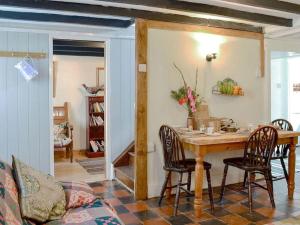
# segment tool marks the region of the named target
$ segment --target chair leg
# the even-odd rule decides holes
[[[209,196],[210,202],[211,211],[213,214],[214,210],[214,204],[213,195],[213,191],[211,183],[210,170],[208,169],[206,169],[206,172],[208,187]]]
[[[250,171],[247,172],[248,186],[248,198],[249,210],[251,214],[252,212],[252,178],[251,174],[252,175]]]
[[[248,198],[249,210],[251,214],[252,212],[252,175],[250,171],[247,172],[248,184]]]
[[[288,182],[288,181],[289,177],[288,179],[288,174],[285,163],[283,158],[281,157],[280,159],[282,167],[287,184]]]
[[[225,189],[226,180],[228,169],[228,164],[226,164],[224,169],[224,173],[221,187],[220,196],[220,201],[222,201]]]
[[[187,187],[187,189],[190,193],[191,189],[191,177],[192,173],[190,171],[188,174]]]
[[[246,170],[244,176],[243,187],[245,188],[246,187],[247,177],[247,173]]]
[[[170,178],[171,172],[169,171],[166,176],[165,179],[164,184],[163,184],[161,192],[160,197],[158,204],[160,207],[161,205],[161,203],[164,196],[165,192],[166,191],[168,182]]]
[[[271,171],[266,171],[264,175],[265,175],[265,179],[267,184],[267,190],[269,194],[270,200],[273,208],[277,207],[275,205],[274,196],[272,180],[272,176]]]
[[[178,182],[176,190],[176,195],[175,202],[174,211],[173,215],[176,216],[177,214],[178,205],[179,201],[180,193],[180,189],[182,182],[182,178],[183,174],[181,172],[179,175]]]

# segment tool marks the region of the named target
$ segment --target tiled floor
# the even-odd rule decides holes
[[[62,181],[82,181],[90,183],[91,182],[96,182],[105,180],[105,174],[95,174],[97,175],[89,174],[78,162],[77,164],[76,159],[85,159],[87,158],[84,153],[85,152],[79,151],[74,151],[74,156],[73,163],[70,163],[70,159],[69,158],[65,158],[64,154],[56,154],[55,157],[55,178]]]
[[[247,193],[242,191],[239,187],[231,187],[233,190],[226,190],[223,202],[217,202],[218,194],[215,193],[216,202],[215,203],[215,213],[212,214],[209,209],[208,195],[204,193],[204,212],[200,219],[195,218],[193,211],[193,197],[181,197],[178,216],[172,217],[173,209],[173,199],[163,201],[162,207],[158,207],[158,199],[150,199],[146,201],[135,201],[131,193],[124,189],[121,185],[114,181],[106,181],[91,184],[97,195],[103,198],[114,207],[122,221],[126,224],[134,225],[143,224],[159,225],[164,224],[183,225],[187,224],[216,225],[222,225],[226,224],[235,225],[256,225],[267,224],[276,221],[284,221],[278,224],[288,224],[288,221],[295,221],[296,217],[300,216],[300,185],[296,185],[294,200],[290,202],[287,198],[287,189],[285,180],[274,182],[275,187],[276,209],[272,209],[270,204],[269,197],[266,191],[259,188],[255,188],[254,195],[254,211],[251,215],[248,211],[247,202]],[[300,224],[298,222],[289,224]]]

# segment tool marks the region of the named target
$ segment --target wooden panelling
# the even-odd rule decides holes
[[[136,137],[135,139],[136,143],[135,154],[136,152],[135,163],[135,195],[136,199],[146,199],[148,194],[147,169],[147,103],[147,94],[148,90],[147,85],[147,72],[141,72],[137,69],[141,63],[147,65],[147,40],[148,26],[146,21],[138,19],[136,22],[136,84],[137,88],[136,93]]]
[[[12,154],[34,167],[48,173],[50,172],[50,131],[49,98],[49,68],[48,57],[43,59],[34,59],[34,64],[37,68],[39,72],[39,76],[28,82],[24,79],[14,66],[22,58],[2,57],[0,59],[0,154],[0,158],[10,163]],[[43,52],[48,55],[49,37],[45,34],[34,34],[14,32],[3,32],[0,32],[0,51],[35,52]]]
[[[135,97],[133,94],[135,90],[135,75],[134,64],[135,66],[134,58],[135,54],[134,45],[134,40],[128,39],[119,39],[115,38],[110,40],[110,73],[109,80],[111,93],[108,96],[110,100],[110,117],[107,117],[108,124],[111,140],[111,160],[114,161],[131,142],[134,141],[134,109]]]
[[[136,144],[135,153],[136,151],[135,164],[136,168],[135,175],[135,195],[137,199],[146,199],[148,194],[147,185],[147,128],[148,130],[147,121],[148,100],[147,95],[148,90],[147,87],[147,72],[139,72],[138,65],[143,64],[147,65],[148,29],[162,29],[191,32],[203,32],[227,36],[254,39],[259,41],[261,48],[260,52],[261,58],[261,74],[263,77],[265,68],[264,43],[264,35],[261,33],[249,32],[227,29],[215,28],[203,26],[186,25],[178,24],[137,19],[136,22],[136,71],[137,87],[136,94],[137,98],[136,103],[136,139],[135,137]]]

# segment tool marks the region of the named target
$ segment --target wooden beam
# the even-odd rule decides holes
[[[49,22],[67,23],[72,24],[78,24],[94,26],[101,26],[112,27],[125,28],[129,27],[132,23],[132,21],[130,20],[111,19],[105,18],[86,17],[82,16],[76,16],[62,15],[54,14],[42,13],[26,12],[22,12],[6,11],[0,10],[0,18],[5,19],[9,19],[26,21]]]
[[[96,5],[64,2],[46,1],[41,2],[32,0],[23,1],[17,0],[0,0],[0,5],[15,7],[20,7],[34,9],[52,10],[61,11],[66,11],[71,12],[92,14],[101,15],[107,15],[129,17],[138,18],[168,22],[171,22],[185,24],[190,24],[207,26],[239,30],[254,32],[262,32],[262,28],[260,27],[245,24],[227,21],[207,19],[192,17],[181,15],[156,12],[143,10],[132,9],[115,7]]]
[[[264,76],[265,65],[264,34],[232,30],[191,25],[185,25],[173,23],[162,22],[138,19],[136,21],[136,118],[135,116],[136,126],[135,137],[136,145],[135,152],[136,150],[135,165],[136,166],[135,173],[135,195],[136,199],[147,199],[148,191],[147,185],[148,181],[147,174],[147,148],[148,122],[147,124],[148,116],[148,96],[147,71],[143,72],[139,70],[139,65],[144,64],[147,68],[148,42],[148,30],[152,28],[157,29],[162,29],[189,32],[202,32],[213,33],[213,34],[255,39],[260,42],[261,70],[261,76]]]
[[[146,21],[138,19],[136,22],[136,88],[136,118],[135,147],[135,186],[134,190],[136,199],[139,200],[147,199],[148,195],[147,160],[147,142],[148,137],[147,122],[147,109],[148,101],[147,96],[148,92],[147,83],[147,71],[143,72],[139,70],[139,65],[147,65],[148,26]]]
[[[300,4],[290,3],[292,2],[287,2],[276,0],[224,0],[222,1],[236,3],[238,4],[251,6],[255,7],[259,7],[268,9],[280,11],[297,14],[300,14]]]
[[[222,16],[239,19],[261,23],[280,26],[293,27],[293,20],[277,16],[273,16],[259,13],[248,12],[229,8],[199,3],[185,1],[171,0],[100,0],[103,2],[110,2],[127,4],[134,5],[153,7],[180,11],[196,13],[202,13]],[[240,2],[260,2],[260,0],[242,0]],[[269,2],[264,4],[271,6],[273,1],[267,0],[262,0],[262,2]],[[233,0],[231,1],[235,2],[239,2],[240,0]],[[285,5],[283,4],[277,4],[280,5]]]

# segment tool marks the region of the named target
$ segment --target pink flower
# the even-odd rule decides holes
[[[189,86],[188,88],[188,93],[187,93],[190,105],[191,110],[192,112],[196,112],[196,104],[195,97],[193,95],[192,90]]]

